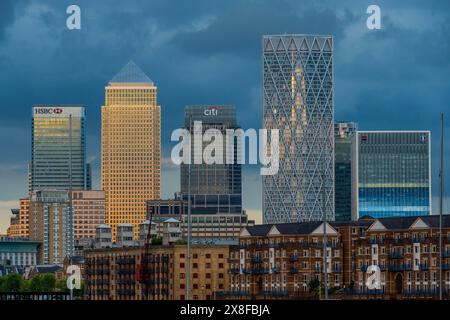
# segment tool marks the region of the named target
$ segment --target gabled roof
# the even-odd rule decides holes
[[[172,218],[170,218],[168,219],[163,221],[163,223],[179,223],[180,221],[176,219]]]
[[[368,229],[368,231],[382,231],[387,230],[383,223],[378,220],[375,220]]]
[[[403,230],[407,229],[416,221],[417,217],[410,216],[412,217],[403,217],[387,218],[383,218],[377,219],[387,228],[385,229],[394,230]]]
[[[336,235],[338,234],[337,230],[332,227],[329,223],[326,223],[326,234],[329,235]],[[323,227],[324,229],[324,225],[322,222],[315,230],[310,233],[312,234],[323,235],[324,232]]]
[[[109,84],[114,83],[146,83],[153,84],[153,81],[136,65],[133,61],[129,61],[110,81]]]
[[[246,229],[251,236],[266,236],[268,232],[269,232],[273,225],[271,224],[264,224],[262,225],[257,225],[249,227],[246,227]]]
[[[52,265],[39,265],[35,266],[35,272],[40,273],[53,273],[61,270],[62,268],[63,270],[63,266],[59,264],[54,264]]]
[[[410,227],[410,229],[426,229],[430,227],[423,219],[419,217],[414,222]]]

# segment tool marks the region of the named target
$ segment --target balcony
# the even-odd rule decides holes
[[[450,250],[445,251],[443,253],[443,257],[447,258],[450,257]]]
[[[367,242],[369,244],[383,244],[385,243],[384,239],[368,239]]]
[[[443,264],[442,267],[443,270],[450,270],[450,264]]]
[[[294,267],[290,268],[290,273],[294,274],[297,273],[298,273],[298,268]]]
[[[403,259],[404,257],[403,253],[397,252],[390,252],[389,254],[389,258],[394,259]]]
[[[257,294],[261,296],[279,297],[284,297],[288,296],[288,291],[284,290],[273,290],[269,291],[262,291]]]
[[[373,290],[366,289],[362,289],[364,290],[346,288],[345,290],[344,288],[344,293],[347,295],[381,295],[385,294],[384,290],[382,289],[371,289]]]
[[[362,272],[366,272],[368,267],[368,265],[364,264],[363,264],[360,269]]]
[[[316,266],[314,270],[315,270],[316,274],[317,273],[321,272],[321,267],[320,266]]]
[[[216,294],[219,297],[240,297],[249,296],[250,294],[250,292],[248,291],[217,291]]]
[[[415,237],[411,238],[411,241],[414,243],[425,243],[429,240],[428,239],[427,237]]]
[[[424,270],[425,271],[429,269],[429,268],[428,264],[424,264],[422,262],[419,266],[420,270]]]
[[[290,257],[290,261],[293,262],[299,261],[297,260],[299,259],[298,255],[291,255]]]
[[[262,262],[262,258],[259,256],[252,256],[251,261],[255,263],[259,263]]]
[[[240,270],[239,268],[230,268],[229,271],[231,274],[239,274]]]
[[[252,269],[251,274],[265,274],[269,273],[269,270],[268,270],[264,268],[254,268],[256,269]]]
[[[410,264],[391,264],[393,265],[389,265],[388,270],[391,271],[408,271],[412,270],[412,265]]]
[[[281,270],[277,267],[273,267],[275,268],[272,268],[272,272],[275,273],[279,273],[280,271]]]
[[[333,270],[335,274],[336,273],[341,273],[342,272],[342,268],[341,267],[337,267],[335,266]]]

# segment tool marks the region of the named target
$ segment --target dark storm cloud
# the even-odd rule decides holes
[[[4,41],[5,31],[6,27],[7,27],[13,22],[14,18],[14,12],[16,1],[14,0],[2,0],[0,3],[0,44],[3,39]]]
[[[244,2],[239,6],[235,6],[221,12],[209,27],[200,31],[183,33],[174,38],[173,42],[190,53],[204,55],[232,53],[238,55],[249,53],[254,58],[260,56],[261,39],[264,34],[282,34],[299,33],[322,34],[331,34],[337,37],[341,36],[346,25],[352,22],[353,18],[348,11],[345,20],[337,17],[335,12],[329,9],[312,9],[305,7],[299,12],[299,4],[281,0],[276,2],[276,7],[274,2]],[[276,8],[283,8],[282,11]]]
[[[437,145],[439,112],[450,110],[450,1],[377,1],[382,10],[382,31],[369,31],[366,27],[366,9],[371,1],[322,1],[276,0],[271,1],[237,0],[170,1],[166,0],[110,1],[67,0],[29,1],[0,0],[0,146],[3,150],[0,165],[6,168],[24,168],[29,160],[30,138],[30,107],[38,103],[82,103],[88,106],[88,156],[96,158],[94,169],[98,172],[100,145],[100,107],[103,102],[103,88],[128,60],[133,59],[158,86],[158,100],[162,107],[162,144],[165,158],[170,154],[170,132],[182,123],[183,109],[186,104],[234,104],[238,109],[239,122],[244,128],[259,127],[261,123],[261,40],[262,34],[305,33],[334,35],[335,101],[336,118],[359,122],[361,129],[429,129],[433,131],[433,142]],[[65,27],[67,5],[79,4],[82,11],[82,31],[68,31]],[[3,179],[13,179],[12,173],[4,176],[0,170],[0,200],[21,196],[25,190],[6,190]],[[15,178],[26,181],[26,171]],[[434,178],[438,162],[433,162]],[[173,181],[164,181],[165,187]]]

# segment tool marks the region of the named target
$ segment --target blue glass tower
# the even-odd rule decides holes
[[[431,211],[430,158],[430,131],[360,131],[357,138],[358,166],[358,211],[359,217],[369,215],[375,218],[398,216],[410,216],[429,215]]]

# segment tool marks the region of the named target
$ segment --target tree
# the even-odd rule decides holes
[[[67,278],[63,278],[56,281],[56,283],[55,287],[57,291],[63,292],[67,292],[69,289],[67,287]]]
[[[161,245],[162,243],[163,242],[161,237],[155,237],[157,238],[152,238],[151,243],[153,245]]]
[[[2,284],[2,291],[11,292],[17,292],[20,290],[23,281],[20,275],[15,273],[11,273],[6,276]]]
[[[54,291],[56,282],[55,275],[51,273],[46,273],[41,276],[41,290],[44,292],[49,292]]]
[[[315,278],[311,280],[308,285],[309,287],[309,291],[312,293],[319,294],[321,291],[320,283],[318,279],[316,278]]]
[[[40,275],[36,275],[29,280],[28,279],[30,292],[38,292],[42,291],[41,288],[41,277]]]

